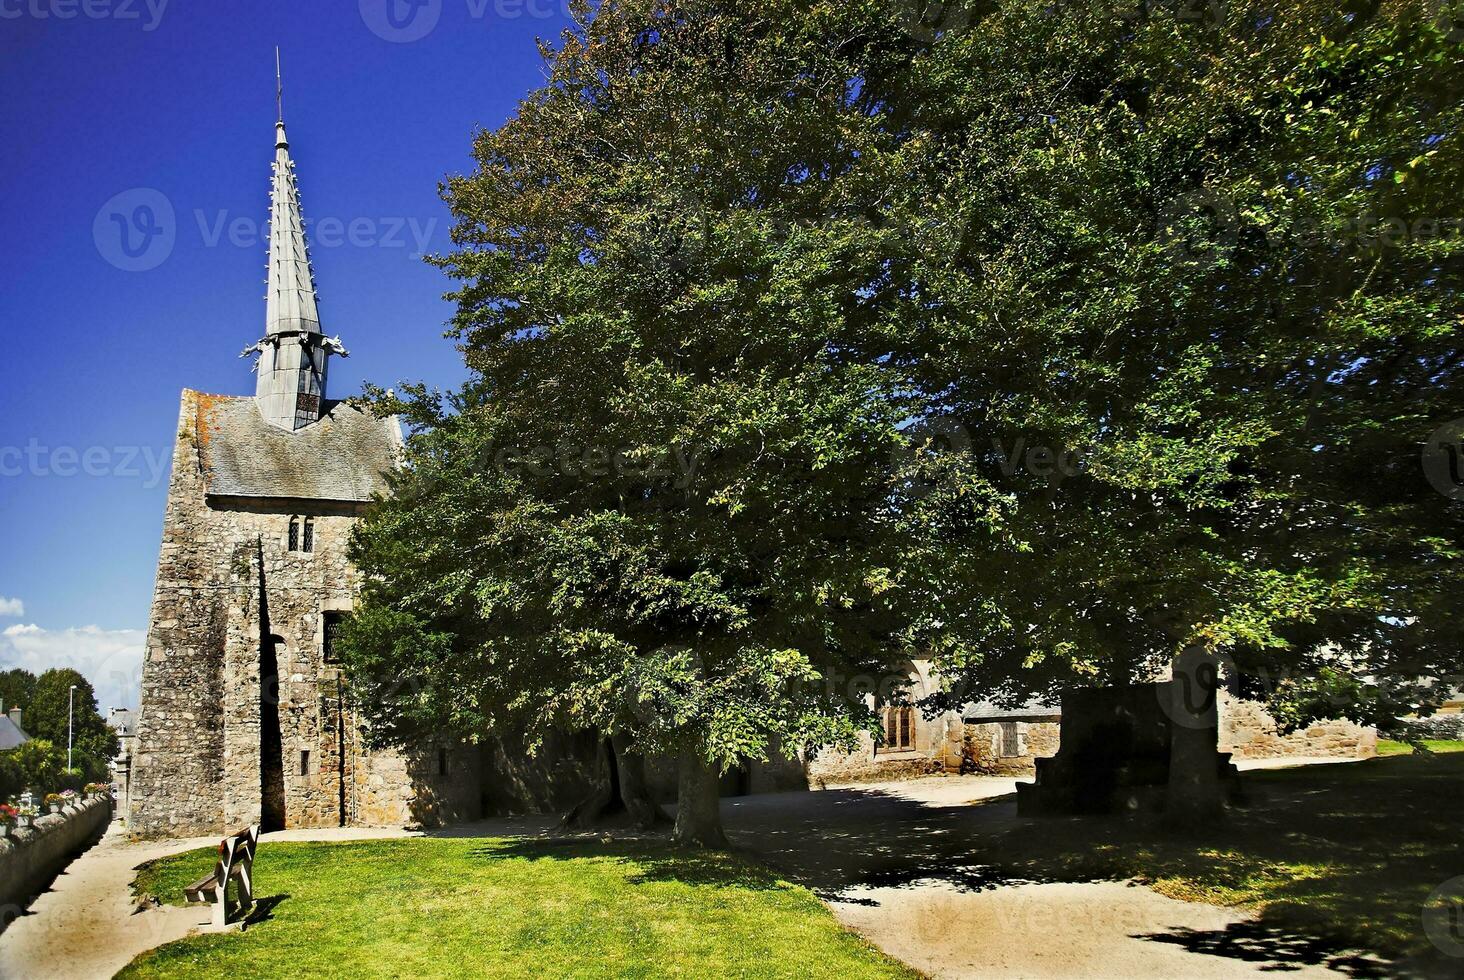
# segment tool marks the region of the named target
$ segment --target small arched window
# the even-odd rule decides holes
[[[292,552],[299,550],[300,534],[300,524],[298,518],[291,517],[289,522],[288,535],[288,550]]]
[[[314,525],[313,518],[308,516],[304,518],[303,528],[302,551],[308,553],[314,552]]]

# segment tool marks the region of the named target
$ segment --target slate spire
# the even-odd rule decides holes
[[[277,49],[277,115],[272,183],[266,304],[266,336],[244,354],[258,353],[256,399],[261,414],[271,424],[294,431],[318,421],[326,394],[327,362],[332,353],[348,356],[338,339],[325,337],[321,330],[313,274],[308,253],[294,163],[290,156],[282,110],[282,90]]]

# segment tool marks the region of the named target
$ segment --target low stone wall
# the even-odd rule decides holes
[[[0,840],[0,909],[6,913],[0,923],[1,927],[82,850],[101,836],[110,821],[112,810],[111,801],[104,798],[87,801],[67,807],[57,814],[47,814],[37,819],[30,829],[12,828],[10,836]]]
[[[1221,693],[1220,706],[1219,749],[1231,753],[1235,759],[1249,759],[1290,757],[1370,758],[1377,753],[1377,733],[1348,721],[1334,720],[1319,722],[1305,729],[1283,736],[1277,733],[1275,721],[1260,703]]]

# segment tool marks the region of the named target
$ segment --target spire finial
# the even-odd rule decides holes
[[[277,94],[277,122],[283,123],[282,102],[282,80],[280,56],[280,50],[278,46],[275,46],[276,62]]]

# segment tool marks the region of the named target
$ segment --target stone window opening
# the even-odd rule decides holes
[[[340,632],[347,615],[346,613],[328,611],[323,614],[323,661],[328,664],[339,663],[338,643]]]
[[[311,771],[310,766],[310,750],[307,749],[300,752],[300,762],[299,775],[302,777],[308,777]]]
[[[438,751],[438,776],[447,776],[449,771],[448,762],[448,749],[440,747]]]
[[[313,553],[314,547],[314,523],[312,517],[305,517],[303,525],[302,551],[306,553]]]
[[[1020,723],[1012,721],[998,724],[998,755],[1003,758],[1015,758],[1023,755],[1023,741]]]
[[[882,751],[889,752],[899,752],[915,750],[915,730],[916,724],[914,714],[915,709],[910,706],[891,706],[885,708],[883,714],[884,740]]]
[[[299,550],[300,532],[299,518],[291,517],[289,522],[288,533],[288,550],[294,552]]]

